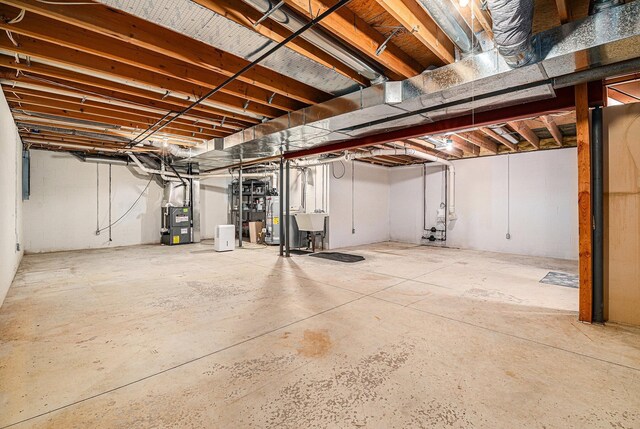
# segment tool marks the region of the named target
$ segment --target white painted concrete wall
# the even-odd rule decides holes
[[[24,245],[23,241],[23,229],[22,222],[23,218],[22,189],[22,145],[10,111],[4,95],[0,89],[0,304],[1,306],[22,258]],[[17,250],[17,243],[20,243],[20,250]]]
[[[25,217],[25,250],[32,253],[65,250],[122,246],[138,244],[159,242],[160,220],[160,205],[162,198],[162,188],[152,180],[143,196],[127,216],[112,227],[112,239],[110,243],[108,230],[95,234],[98,220],[100,228],[108,227],[109,199],[109,165],[81,162],[69,154],[34,150],[32,154],[31,175],[31,198],[24,203]],[[134,169],[126,166],[112,165],[112,223],[127,211],[149,182],[149,176],[134,173]]]
[[[231,178],[220,177],[210,178],[201,181],[200,186],[201,228],[201,239],[212,239],[215,234],[215,227],[218,225],[228,224],[228,186],[231,182]]]
[[[453,161],[456,168],[456,204],[458,219],[449,225],[447,242],[449,246],[519,254],[574,259],[578,257],[577,190],[577,154],[575,148],[563,149]],[[419,243],[422,232],[422,167],[391,168],[391,227],[390,234],[392,240]],[[427,168],[427,227],[434,226],[436,211],[444,196],[442,168],[437,166]],[[508,214],[509,214],[511,239],[506,239]],[[507,199],[509,182],[510,205]]]
[[[329,245],[331,249],[385,241],[390,239],[389,215],[390,209],[390,186],[389,175],[391,170],[383,167],[357,162],[331,163],[333,171],[330,175],[329,188]],[[352,169],[355,165],[353,189],[352,186]],[[354,227],[355,233],[351,232]]]

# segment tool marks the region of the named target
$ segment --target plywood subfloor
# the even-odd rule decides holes
[[[131,428],[136,427],[255,428],[365,427],[370,428],[512,428],[516,427],[635,428],[640,427],[640,331],[618,326],[590,326],[576,322],[577,290],[537,283],[549,270],[575,272],[575,262],[386,243],[349,249],[368,258],[363,263],[341,264],[305,256],[280,259],[273,248],[251,248],[218,255],[206,244],[177,247],[147,246],[26,256],[0,313],[0,427],[52,427]]]

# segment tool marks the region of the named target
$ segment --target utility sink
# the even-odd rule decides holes
[[[296,213],[295,216],[299,231],[320,232],[324,230],[324,219],[329,215],[326,213]]]

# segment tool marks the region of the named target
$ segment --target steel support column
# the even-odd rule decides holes
[[[603,193],[604,189],[603,180],[603,109],[599,106],[592,110],[591,123],[591,169],[592,191],[593,241],[592,259],[593,269],[592,279],[593,295],[593,312],[592,317],[594,323],[604,323],[604,274],[603,270],[604,262],[604,224]]]
[[[286,186],[285,213],[286,222],[285,233],[285,241],[286,257],[290,257],[290,235],[291,231],[290,222],[290,162],[288,159],[286,162]]]
[[[283,257],[284,239],[285,230],[284,225],[284,164],[284,160],[281,156],[280,160],[279,169],[278,185],[279,183],[279,255]]]

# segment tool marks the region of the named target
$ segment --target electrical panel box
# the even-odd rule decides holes
[[[188,244],[192,242],[192,223],[191,208],[187,207],[169,207],[171,206],[162,208],[162,228],[161,243],[167,245]]]

